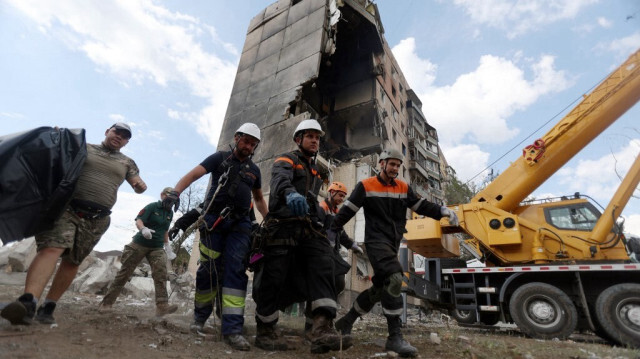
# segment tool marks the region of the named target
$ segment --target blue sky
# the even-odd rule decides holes
[[[273,1],[243,1],[59,0],[0,0],[0,136],[41,126],[86,128],[89,143],[99,143],[110,125],[118,120],[131,124],[134,134],[124,152],[136,161],[150,189],[143,195],[136,195],[126,184],[121,187],[111,227],[97,249],[121,249],[134,232],[133,219],[138,210],[214,151],[250,19]],[[640,3],[635,0],[563,0],[550,1],[466,0],[440,1],[378,0],[378,4],[387,39],[409,83],[422,100],[427,119],[437,129],[444,154],[464,182],[504,155],[492,168],[500,173],[520,154],[522,148],[543,135],[558,120],[553,120],[536,134],[532,132],[587,92],[640,46]],[[581,191],[605,205],[619,182],[616,172],[624,174],[640,150],[640,106],[636,105],[533,194],[537,198]],[[624,212],[628,230],[640,235],[640,199],[632,198]],[[522,145],[515,145],[531,135]]]

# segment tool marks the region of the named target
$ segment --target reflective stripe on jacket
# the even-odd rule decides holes
[[[398,246],[403,235],[406,231],[405,227],[407,218],[406,210],[410,209],[419,214],[439,220],[442,216],[440,212],[440,206],[430,202],[415,195],[412,189],[403,180],[395,179],[386,185],[378,175],[364,180],[358,183],[349,197],[345,202],[334,219],[332,228],[339,230],[353,217],[360,208],[364,208],[365,222],[365,242],[378,241],[395,241]]]

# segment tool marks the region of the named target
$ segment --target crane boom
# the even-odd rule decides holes
[[[471,200],[471,202],[487,202],[497,208],[509,212],[516,208],[522,201],[589,143],[637,102],[640,98],[640,49],[633,54],[588,95],[567,115],[539,140],[525,149],[525,153],[514,162]]]

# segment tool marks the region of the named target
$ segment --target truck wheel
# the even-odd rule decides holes
[[[454,309],[450,310],[449,315],[453,318],[459,323],[464,324],[472,324],[476,323],[476,311],[474,310],[465,310]]]
[[[598,297],[596,303],[596,317],[602,329],[612,340],[621,345],[636,347],[640,347],[640,285],[632,283],[622,283],[610,287],[601,293]]]
[[[532,338],[545,339],[559,338],[564,339],[573,333],[577,325],[577,312],[573,303],[567,295],[561,290],[551,285],[545,283],[535,282],[526,284],[517,289],[511,297],[509,305],[511,316],[515,323],[524,334]]]

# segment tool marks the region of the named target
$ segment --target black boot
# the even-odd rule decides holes
[[[352,307],[346,315],[341,318],[335,323],[335,327],[341,334],[346,335],[350,335],[352,330],[353,325],[359,316],[357,312]]]
[[[409,344],[403,337],[401,331],[401,327],[402,323],[399,316],[386,316],[388,326],[389,336],[385,344],[385,350],[390,351],[397,353],[401,357],[414,357],[418,355],[418,350],[414,347]]]
[[[42,324],[52,324],[57,323],[52,315],[52,314],[56,307],[56,302],[48,302],[38,308],[36,315],[36,320]]]
[[[257,329],[257,334],[255,340],[255,346],[262,349],[269,351],[277,350],[280,351],[284,351],[288,350],[288,345],[286,339],[277,332],[275,328],[275,324],[271,325],[263,324],[258,321],[256,329]]]
[[[10,303],[0,311],[0,316],[10,321],[12,325],[28,325],[33,324],[33,319],[35,314],[36,304],[33,295],[30,293],[25,293],[15,301]]]

